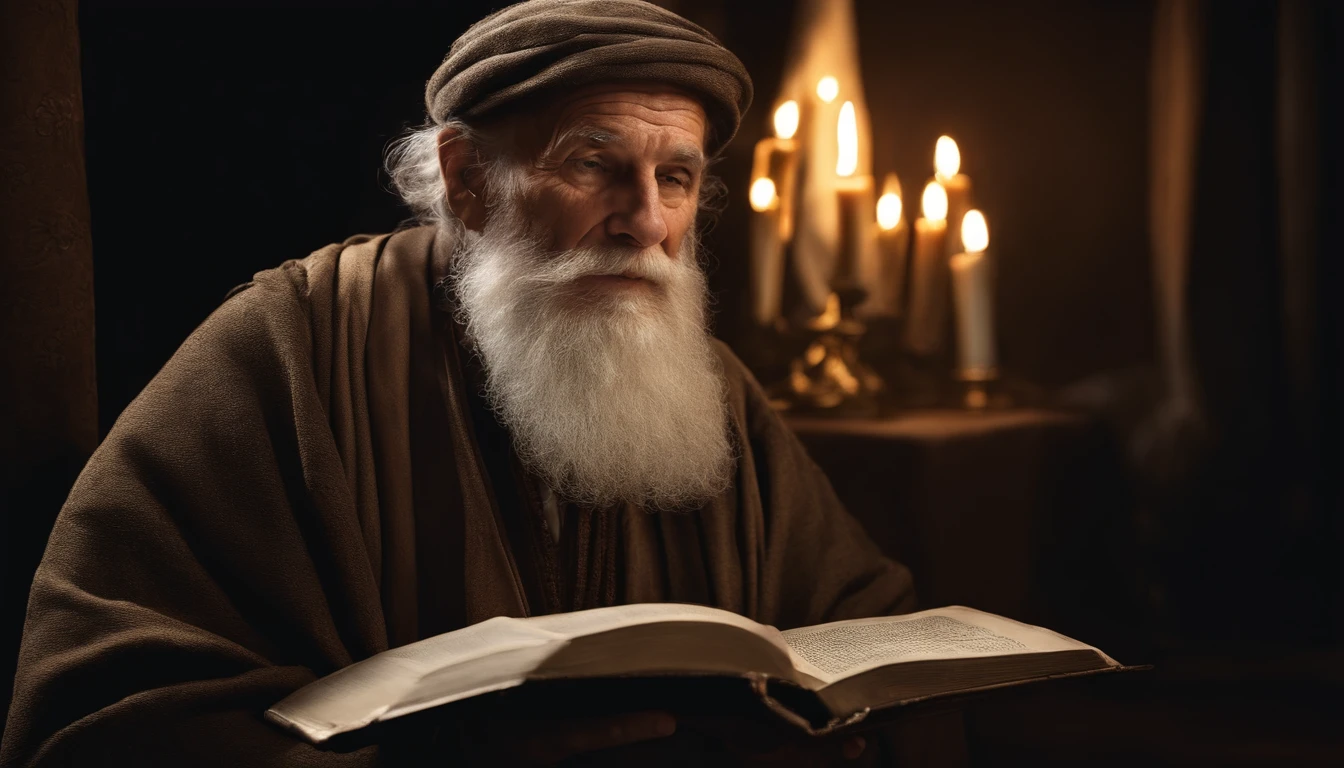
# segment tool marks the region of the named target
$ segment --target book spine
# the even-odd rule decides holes
[[[815,716],[810,719],[793,707],[780,700],[770,689],[771,677],[758,673],[748,673],[747,677],[753,691],[766,707],[770,711],[780,718],[814,736],[823,736],[837,730],[851,726],[862,721],[868,716],[870,709],[866,708],[845,715],[837,716],[827,710],[824,703],[812,691],[792,686],[788,689],[792,700],[806,699],[804,708],[815,713],[826,712],[826,716],[819,718]]]

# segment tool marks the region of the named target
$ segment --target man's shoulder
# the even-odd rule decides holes
[[[256,273],[251,280],[230,290],[222,304],[190,335],[178,352],[201,347],[230,349],[248,358],[278,350],[295,350],[302,347],[328,348],[335,332],[368,322],[373,306],[384,312],[399,303],[400,298],[413,293],[427,293],[433,229],[422,227],[383,234],[359,234],[316,250],[304,258],[288,260],[275,267]]]
[[[717,338],[711,338],[711,345],[722,363],[725,374],[730,380],[738,379],[751,378],[751,374],[745,365],[727,343]]]
[[[712,345],[721,362],[722,368],[727,386],[730,405],[738,412],[747,416],[753,423],[762,412],[772,413],[764,389],[749,369],[726,342],[716,338],[711,340]]]
[[[428,316],[430,256],[423,253],[433,241],[433,231],[401,230],[383,235],[357,235],[255,274],[252,280],[238,287],[190,334],[138,399],[151,401],[176,390],[215,392],[214,400],[246,400],[247,393],[274,392],[311,378],[322,397],[330,396],[332,379],[358,380],[365,360],[381,361],[406,349],[404,330]]]
[[[315,250],[305,257],[288,260],[273,268],[256,273],[251,280],[232,289],[226,296],[227,301],[248,292],[250,301],[282,300],[293,297],[306,305],[315,301],[325,304],[342,295],[347,296],[373,290],[375,275],[383,279],[396,278],[421,282],[428,272],[434,238],[434,228],[423,226],[378,234],[357,234]]]

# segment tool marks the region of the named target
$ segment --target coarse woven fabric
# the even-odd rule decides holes
[[[531,0],[505,8],[476,23],[458,38],[426,86],[426,107],[431,118],[441,124],[451,117],[467,120],[484,118],[521,101],[595,83],[630,81],[656,81],[680,87],[701,98],[710,120],[711,133],[706,142],[707,153],[714,156],[733,138],[753,97],[752,81],[741,61],[706,30],[665,9],[640,0]]]
[[[540,518],[474,426],[481,423],[450,313],[435,307],[431,289],[447,269],[435,257],[453,250],[430,226],[384,235],[360,235],[254,276],[197,329],[121,417],[85,467],[58,518],[32,587],[8,722],[0,746],[0,768],[91,765],[349,768],[411,764],[417,743],[385,743],[348,753],[319,750],[263,721],[265,709],[309,682],[379,652],[492,618],[547,613],[538,564],[514,528]],[[732,485],[697,511],[657,515],[627,504],[572,530],[578,552],[552,580],[566,583],[577,607],[677,601],[719,607],[782,629],[913,610],[915,598],[909,570],[885,557],[837,498],[828,481],[772,408],[758,383],[725,345],[718,344],[739,458]],[[436,745],[438,764],[457,764],[453,745]]]

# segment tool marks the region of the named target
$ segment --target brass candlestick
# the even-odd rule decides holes
[[[999,398],[991,398],[991,391],[998,380],[999,375],[997,367],[985,368],[962,368],[957,371],[957,380],[963,385],[962,400],[962,406],[969,410],[985,410],[995,406],[1003,406]]]
[[[772,402],[776,408],[790,412],[854,416],[874,416],[880,411],[878,398],[885,388],[884,380],[859,358],[858,347],[866,328],[853,311],[864,299],[866,292],[849,278],[835,281],[824,312],[806,322],[799,331],[808,341],[805,351],[791,362],[789,376],[774,388]]]

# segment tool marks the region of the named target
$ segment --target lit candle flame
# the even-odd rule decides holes
[[[937,176],[941,179],[948,179],[956,176],[960,169],[961,157],[957,143],[951,137],[944,135],[937,138],[934,163]]]
[[[896,173],[889,173],[885,176],[882,190],[883,194],[894,194],[900,197],[903,193],[902,188]]]
[[[926,185],[922,197],[922,209],[924,218],[930,220],[945,220],[948,212],[948,198],[944,187],[936,181],[931,181]]]
[[[842,106],[837,125],[838,155],[836,171],[839,176],[851,176],[856,172],[858,165],[858,142],[856,114],[853,102],[847,101]]]
[[[751,206],[756,212],[764,212],[771,208],[777,201],[777,192],[775,183],[768,177],[763,177],[756,180],[751,186],[749,192],[749,198]]]
[[[903,203],[898,193],[887,192],[877,200],[876,213],[878,224],[882,230],[887,231],[894,229],[900,224],[903,210]]]
[[[986,219],[979,210],[970,210],[963,216],[961,228],[961,237],[966,253],[980,253],[987,249],[989,238]]]
[[[839,84],[835,77],[827,75],[821,78],[817,85],[817,95],[825,103],[832,103],[838,95],[839,91]]]
[[[792,99],[781,104],[774,114],[774,126],[777,137],[781,139],[792,139],[799,127],[800,117],[800,112],[798,103]]]

